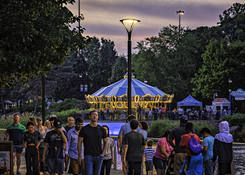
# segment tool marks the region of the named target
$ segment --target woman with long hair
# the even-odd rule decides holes
[[[44,142],[43,142],[48,130],[47,131],[47,127],[42,125],[43,123],[41,118],[39,117],[36,118],[36,123],[37,123],[35,127],[35,130],[39,132],[41,137],[39,149],[39,153],[40,157],[42,157],[44,149]],[[40,162],[40,170],[41,172],[45,172],[46,168],[45,170],[45,165],[43,161],[41,159]]]
[[[108,146],[105,154],[104,157],[103,163],[101,169],[101,175],[104,175],[104,171],[106,170],[106,175],[110,175],[110,172],[112,164],[114,159],[113,160],[113,156],[114,140],[110,137],[109,136],[109,127],[106,125],[101,126],[105,129],[107,138],[108,138]]]

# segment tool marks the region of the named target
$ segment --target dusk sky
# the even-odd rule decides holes
[[[83,35],[95,36],[99,38],[103,37],[104,38],[109,39],[115,42],[116,49],[119,54],[127,54],[127,34],[125,28],[119,21],[121,19],[131,17],[141,20],[141,22],[135,25],[132,36],[133,47],[135,47],[137,43],[145,38],[157,35],[162,27],[167,26],[170,24],[174,25],[178,25],[178,16],[176,13],[177,10],[184,10],[185,12],[184,16],[182,16],[181,26],[188,27],[193,29],[200,26],[213,26],[217,24],[218,20],[218,15],[231,6],[234,2],[244,3],[244,0],[81,0],[81,13],[83,14],[85,19],[80,23],[86,30]],[[78,5],[77,0],[73,5],[69,5],[70,10],[77,16],[78,10]]]

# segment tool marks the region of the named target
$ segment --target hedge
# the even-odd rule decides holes
[[[0,121],[0,128],[2,129],[6,129],[9,125],[13,123],[13,115],[9,116],[7,119],[3,119],[3,117]],[[33,113],[30,113],[26,112],[25,114],[24,112],[20,118],[20,123],[24,125],[25,127],[27,123],[29,118],[32,117],[34,117]]]
[[[71,116],[75,117],[77,116],[81,116],[81,109],[74,108],[76,109],[63,110],[65,111],[57,112],[51,112],[51,115],[53,115],[53,114],[57,116],[62,122],[63,124],[67,122],[67,118]]]
[[[231,116],[226,116],[222,118],[222,121],[227,121],[229,123],[230,127],[237,126],[238,126],[238,129],[234,131],[232,131],[233,137],[235,141],[241,142],[245,142],[245,114],[235,114]]]
[[[165,131],[170,130],[175,127],[179,126],[179,122],[178,121],[162,120],[158,120],[153,122],[152,123],[148,131],[148,133],[149,137],[153,137],[158,138],[162,137],[165,132]],[[211,131],[212,135],[214,135],[218,132],[218,128],[213,125],[215,124],[210,123],[207,121],[201,121],[203,122],[196,121],[198,122],[193,122],[195,132],[200,136],[200,130],[205,127],[209,128]]]

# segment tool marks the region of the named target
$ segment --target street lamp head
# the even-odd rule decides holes
[[[125,19],[121,19],[120,21],[124,26],[129,34],[130,33],[131,33],[133,29],[135,23],[140,22],[140,20],[135,19],[131,18],[127,18]]]
[[[178,15],[184,15],[184,11],[183,10],[180,10],[176,11]]]

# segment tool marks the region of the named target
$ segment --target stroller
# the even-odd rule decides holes
[[[174,155],[172,151],[171,153],[168,160],[165,170],[165,175],[174,175],[174,171],[172,170],[174,170],[173,165],[174,167]]]

